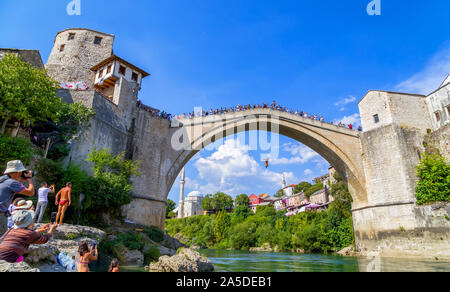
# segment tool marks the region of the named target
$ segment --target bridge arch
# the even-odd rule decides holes
[[[256,130],[272,132],[291,138],[305,145],[315,151],[331,164],[347,182],[354,201],[354,209],[367,204],[367,193],[365,187],[365,177],[361,160],[362,153],[359,132],[284,112],[268,109],[255,109],[244,111],[190,119],[178,120],[173,123],[174,130],[172,134],[172,146],[178,149],[178,153],[169,170],[166,178],[168,194],[180,172],[193,156],[213,142],[242,132]]]

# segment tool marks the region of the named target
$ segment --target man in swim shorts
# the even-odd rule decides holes
[[[71,204],[71,189],[72,185],[69,181],[69,183],[67,183],[65,188],[61,189],[57,194],[56,196],[55,203],[58,207],[58,211],[56,219],[56,222],[58,222],[58,218],[60,220],[59,224],[62,225],[63,223],[64,216],[67,209]],[[60,197],[60,201],[58,203],[58,201],[59,196]]]

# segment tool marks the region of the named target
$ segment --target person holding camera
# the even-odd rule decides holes
[[[44,226],[41,229],[34,231],[33,219],[34,213],[32,210],[15,210],[13,217],[14,226],[0,237],[0,259],[9,263],[19,263],[24,260],[24,256],[27,252],[30,245],[35,244],[40,245],[45,244],[49,241],[57,227],[56,223],[52,225],[48,224]],[[43,235],[44,231],[48,234]]]
[[[53,185],[48,188],[48,184],[45,182],[43,182],[41,187],[38,191],[38,202],[36,208],[35,216],[33,220],[36,223],[42,223],[42,221],[48,202],[48,194],[51,193],[55,193],[55,186]]]
[[[95,243],[90,249],[87,241],[84,241],[80,243],[78,253],[79,251],[79,254],[78,259],[76,264],[78,273],[79,272],[90,272],[89,267],[90,262],[93,261],[97,261],[98,257],[98,251],[97,246]]]
[[[4,234],[7,230],[8,220],[7,218],[12,215],[8,213],[8,208],[13,200],[13,199],[16,194],[24,195],[30,197],[35,195],[34,191],[34,187],[32,181],[33,173],[25,168],[22,162],[18,160],[14,161],[7,162],[7,168],[4,173],[4,176],[0,177],[0,235]],[[22,183],[27,181],[28,185],[27,189]]]

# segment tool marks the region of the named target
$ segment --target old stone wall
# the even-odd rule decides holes
[[[142,175],[134,180],[134,199],[132,203],[124,208],[123,212],[126,213],[127,218],[138,223],[148,225],[155,225],[163,229],[164,225],[167,196],[170,190],[168,186],[167,177],[168,171],[176,158],[176,153],[174,153],[170,144],[170,122],[155,116],[151,113],[141,109],[137,109],[134,121],[134,132],[131,144],[131,158],[142,162],[141,169]]]
[[[426,254],[450,258],[450,250],[442,247],[449,244],[450,226],[448,219],[449,207],[442,207],[440,211],[430,206],[416,206],[415,189],[417,184],[416,167],[425,150],[424,145],[425,135],[419,130],[393,124],[361,134],[361,140],[364,167],[366,175],[366,184],[368,199],[368,206],[353,210],[353,218],[356,244],[358,249],[363,252],[379,251],[383,257],[422,257]],[[446,133],[434,134],[439,139]]]
[[[445,157],[450,164],[450,124],[447,124],[439,129],[439,130],[433,132],[425,137],[425,145],[427,146],[427,150],[431,148],[432,149],[437,149],[439,153]]]
[[[86,106],[94,109],[96,113],[95,117],[89,122],[90,126],[82,130],[80,135],[72,144],[70,154],[66,161],[75,163],[81,165],[83,169],[90,170],[90,165],[85,161],[94,148],[99,149],[109,148],[113,154],[117,154],[126,151],[127,142],[130,136],[126,122],[121,117],[121,111],[117,106],[105,98],[97,92],[92,90],[86,91],[58,90],[58,96],[62,97],[63,101],[68,103],[81,102]]]
[[[24,61],[29,63],[35,67],[39,69],[44,69],[44,65],[39,51],[37,50],[32,50],[12,49],[1,49],[0,47],[0,59],[1,59],[7,54],[16,54],[20,56]]]
[[[373,220],[379,220],[381,224],[391,224],[390,221],[394,221],[398,227],[396,229],[381,231],[371,236],[358,237],[356,242],[357,248],[362,256],[373,255],[377,255],[381,257],[389,257],[428,258],[434,260],[446,260],[450,259],[450,221],[450,204],[439,203],[434,205],[424,206],[407,205],[400,208],[396,207],[389,212],[388,210],[378,209],[367,210],[364,215],[366,221]],[[410,229],[405,226],[411,223],[409,219],[411,212],[414,214],[415,227]]]
[[[379,91],[370,91],[358,105],[360,112],[362,124],[365,131],[370,131],[393,123],[404,127],[417,128],[424,132],[432,127],[431,121],[426,102],[425,96],[391,92]],[[374,116],[378,114],[379,122],[376,123]]]

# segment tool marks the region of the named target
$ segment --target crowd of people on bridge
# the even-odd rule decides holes
[[[226,108],[222,107],[215,110],[211,109],[208,111],[203,109],[202,112],[194,112],[186,113],[173,117],[174,120],[190,119],[202,117],[206,117],[216,115],[224,114],[228,113],[241,112],[254,109],[269,109],[288,113],[313,120],[319,121],[325,123],[325,118],[316,114],[309,114],[303,111],[295,110],[277,105],[275,101],[269,105],[266,103],[261,104],[238,105],[235,107]],[[339,122],[337,126],[353,130],[354,128],[352,124],[346,124]],[[360,125],[357,130],[362,132],[362,128]],[[334,122],[330,122],[328,123],[334,125]]]
[[[149,113],[154,117],[155,117],[168,120],[171,121],[172,119],[172,115],[164,111],[160,112],[161,111],[152,108],[143,104],[142,102],[138,100],[137,103],[137,107]]]

